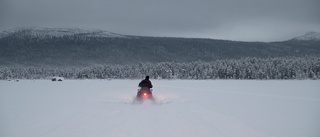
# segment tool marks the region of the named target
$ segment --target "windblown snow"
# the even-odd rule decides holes
[[[316,137],[320,137],[320,86],[318,80],[299,80],[281,81],[271,80],[265,81],[243,80],[152,80],[154,86],[153,93],[157,103],[146,101],[141,104],[132,104],[137,88],[138,80],[66,80],[62,82],[52,82],[48,80],[23,80],[18,82],[14,81],[0,81],[0,137],[7,137],[196,137]]]

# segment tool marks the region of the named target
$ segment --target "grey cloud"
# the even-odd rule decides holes
[[[16,0],[14,1],[6,0],[1,1],[0,30],[8,29],[16,27],[23,27],[28,26],[37,27],[72,27],[99,28],[123,34],[162,36],[193,37],[222,38],[237,40],[263,40],[261,41],[275,40],[274,36],[280,39],[285,39],[293,33],[303,33],[312,29],[316,29],[312,31],[320,31],[320,19],[317,14],[320,13],[319,7],[320,3],[318,0],[220,0],[89,0],[27,0]]]

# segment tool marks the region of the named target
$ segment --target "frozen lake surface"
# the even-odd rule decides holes
[[[19,82],[11,81],[0,81],[0,137],[7,137],[196,137],[316,137],[320,137],[320,80],[314,80],[197,80],[151,80],[154,86],[153,93],[157,103],[146,101],[141,104],[133,104],[132,102],[137,91],[137,86],[140,80],[66,80],[62,82],[52,82],[48,80],[20,80]]]

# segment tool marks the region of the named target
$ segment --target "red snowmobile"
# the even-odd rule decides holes
[[[142,101],[145,100],[149,99],[150,100],[154,100],[152,93],[152,90],[150,88],[146,87],[140,87],[142,88],[138,89],[137,96],[136,95],[136,100]]]

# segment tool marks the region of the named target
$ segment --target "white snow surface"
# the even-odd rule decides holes
[[[152,80],[154,86],[153,93],[157,103],[146,101],[141,104],[132,104],[137,91],[137,85],[141,80],[66,80],[62,82],[52,82],[48,80],[20,80],[19,82],[9,81],[0,81],[0,137],[7,137],[196,137],[316,137],[320,137],[320,80],[314,80],[237,80]]]

